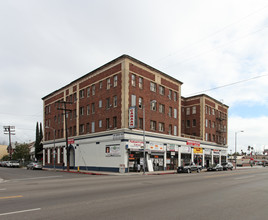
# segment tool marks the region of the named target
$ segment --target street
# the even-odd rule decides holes
[[[60,172],[4,168],[0,167],[0,187],[0,219],[116,219],[215,219],[241,219],[246,220],[267,219],[268,211],[267,207],[268,197],[268,168],[265,167],[216,172],[206,172],[187,174],[153,175],[100,176]]]

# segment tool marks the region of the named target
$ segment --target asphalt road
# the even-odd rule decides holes
[[[231,171],[193,173],[189,174],[154,175],[108,176],[97,176],[48,171],[36,171],[22,169],[0,168],[0,178],[4,179],[0,184],[0,219],[58,219],[139,219],[177,219],[219,220],[223,219],[234,220],[244,220],[267,219],[268,213],[268,168],[250,169]]]

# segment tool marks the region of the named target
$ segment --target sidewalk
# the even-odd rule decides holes
[[[136,172],[122,173],[112,172],[94,171],[87,171],[85,170],[79,171],[72,169],[70,169],[69,173],[77,173],[91,175],[101,175],[120,176],[131,176],[140,175],[144,175],[143,172]],[[166,175],[175,174],[178,172],[175,170],[167,170],[165,171],[159,171],[149,172],[145,172],[145,175]],[[260,169],[265,168],[267,167],[259,166],[254,166],[252,167],[249,166],[245,167],[237,167],[237,170],[250,169]],[[48,168],[43,168],[43,170],[61,172],[68,172],[67,170]],[[202,169],[201,173],[202,172],[206,172],[206,169]],[[235,168],[232,169],[235,170]]]

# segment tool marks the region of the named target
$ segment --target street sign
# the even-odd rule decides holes
[[[68,139],[68,145],[76,143],[75,142],[73,138],[72,139]]]

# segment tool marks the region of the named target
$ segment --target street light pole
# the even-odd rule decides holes
[[[146,152],[145,154],[146,147],[145,132],[145,105],[143,105],[143,144],[144,148],[143,153],[143,174],[145,174],[145,156]]]
[[[145,174],[146,166],[146,147],[145,132],[145,105],[141,106],[143,107],[143,143],[144,147],[143,152],[143,161],[144,159],[143,164],[143,174]],[[150,106],[152,103],[156,103],[156,100],[152,100],[151,102],[150,100]]]
[[[245,132],[242,130],[240,131],[235,132],[235,170],[237,167],[237,133],[241,132]]]

